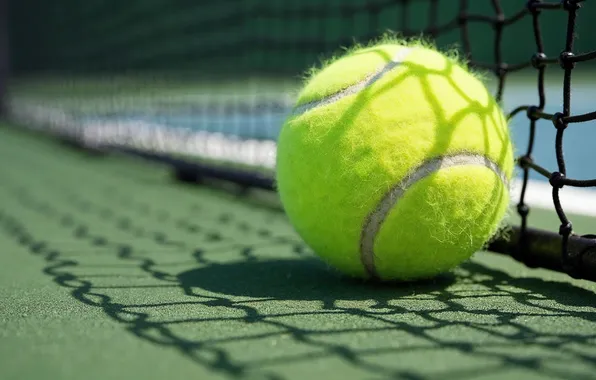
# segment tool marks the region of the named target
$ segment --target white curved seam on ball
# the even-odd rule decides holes
[[[340,91],[327,96],[321,99],[305,103],[297,106],[293,109],[292,114],[293,116],[297,116],[316,108],[322,106],[328,105],[338,101],[347,96],[357,93],[370,86],[383,77],[387,73],[396,67],[400,65],[412,49],[410,48],[403,48],[385,65],[376,71],[368,75],[362,80]]]
[[[376,270],[374,247],[376,237],[388,215],[407,190],[417,182],[423,179],[429,175],[439,170],[459,166],[469,166],[469,165],[486,167],[495,173],[506,187],[509,188],[509,181],[507,177],[495,162],[482,155],[470,153],[457,154],[457,155],[438,157],[425,162],[405,178],[393,187],[381,200],[375,208],[368,216],[361,232],[360,249],[361,260],[368,274],[374,278],[378,278],[378,274]]]

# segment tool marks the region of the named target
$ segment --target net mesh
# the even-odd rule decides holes
[[[559,200],[559,190],[564,186],[595,187],[596,180],[568,178],[563,149],[565,130],[571,125],[596,119],[596,112],[571,114],[571,74],[593,64],[596,42],[590,31],[590,15],[596,14],[594,5],[577,0],[553,1],[490,1],[402,0],[269,2],[254,0],[221,0],[207,5],[191,1],[172,2],[164,0],[122,2],[103,0],[86,1],[64,0],[59,5],[40,1],[34,13],[24,3],[12,2],[12,17],[28,21],[11,25],[14,77],[9,99],[10,117],[28,126],[71,138],[91,147],[111,146],[175,162],[191,162],[213,175],[254,186],[272,188],[277,133],[292,106],[302,73],[312,64],[337,52],[339,47],[376,38],[389,30],[405,36],[427,36],[443,48],[457,47],[475,67],[493,73],[489,84],[498,100],[503,100],[512,119],[524,121],[530,134],[519,161],[523,179],[518,208],[525,229],[529,210],[524,199],[530,175],[546,176],[552,186],[553,205],[560,219],[564,253],[572,226]],[[550,122],[557,131],[551,148],[556,158],[556,170],[548,169],[533,158],[537,125]],[[535,76],[536,93],[507,105],[506,83],[514,83],[519,73]],[[551,76],[558,85],[559,94],[547,98],[546,83]],[[33,22],[40,26],[35,30],[25,27]]]

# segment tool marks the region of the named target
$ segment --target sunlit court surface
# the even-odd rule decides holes
[[[476,1],[420,0],[272,3],[263,1],[183,2],[151,1],[26,2],[0,0],[0,84],[3,114],[0,123],[0,379],[8,379],[452,379],[596,379],[596,239],[596,184],[594,170],[596,37],[591,33],[596,7],[591,1]],[[457,51],[477,70],[508,116],[517,164],[511,186],[506,232],[458,266],[429,280],[387,283],[350,278],[321,259],[295,229],[285,213],[275,187],[277,138],[292,110],[307,70],[355,43],[366,43],[387,33],[428,38],[442,51]]]

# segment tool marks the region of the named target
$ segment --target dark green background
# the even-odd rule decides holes
[[[36,0],[10,0],[13,71],[19,73],[43,70],[61,70],[91,72],[100,71],[165,70],[206,70],[225,69],[239,73],[258,71],[287,74],[300,72],[317,61],[320,56],[329,54],[353,38],[362,41],[386,31],[418,31],[428,26],[432,0],[393,1],[379,0],[312,0],[290,1],[232,0],[208,1],[180,0],[64,0],[58,1]],[[502,42],[503,60],[509,63],[527,62],[536,49],[531,17],[528,13],[519,21],[506,27]],[[564,49],[567,12],[557,9],[543,11],[539,17],[546,54],[554,58]],[[491,25],[483,22],[471,22],[469,32],[472,43],[473,59],[483,62],[495,62],[494,45],[495,33]],[[596,15],[596,7],[588,2],[579,12],[576,52],[591,50],[596,44],[596,34],[590,32],[591,21]],[[437,16],[439,26],[455,19],[460,9],[460,1],[439,0]],[[469,1],[468,13],[495,16],[492,0]],[[526,1],[500,0],[507,18],[525,9]],[[443,47],[459,43],[461,36],[459,29],[439,34],[438,42]]]

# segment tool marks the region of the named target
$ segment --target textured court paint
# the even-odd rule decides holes
[[[118,379],[218,379],[253,378],[350,380],[379,377],[379,373],[419,379],[475,377],[485,379],[536,379],[593,378],[596,353],[596,283],[571,279],[561,273],[527,268],[512,259],[482,252],[452,274],[452,281],[374,286],[346,280],[295,248],[300,242],[281,211],[267,207],[256,197],[244,198],[205,186],[181,186],[173,183],[166,168],[120,157],[87,158],[49,140],[22,133],[0,123],[0,154],[9,165],[0,165],[0,213],[16,217],[32,240],[45,243],[34,250],[0,222],[0,378],[4,380],[30,379],[93,380]],[[530,217],[530,226],[555,231],[559,223],[555,213],[533,208]],[[580,234],[596,232],[596,219],[575,216],[571,217]],[[98,245],[92,238],[75,233],[80,223],[91,235],[103,235],[109,243]],[[92,206],[83,210],[63,193],[67,188]],[[164,246],[152,238],[156,231],[177,242],[175,246]],[[41,201],[60,213],[47,216],[37,205]],[[76,224],[60,223],[62,212],[70,214]],[[182,221],[200,226],[199,232],[189,232]],[[133,228],[123,229],[121,218],[129,218]],[[131,255],[123,255],[122,243],[131,248]],[[222,235],[225,240],[214,241],[212,232]],[[23,193],[37,202],[22,202]],[[105,217],[104,210],[112,211],[112,218]],[[138,229],[148,234],[135,234]]]
[[[439,171],[458,166],[463,167],[467,170],[471,166],[477,166],[489,169],[495,173],[500,181],[508,188],[508,177],[502,172],[497,163],[491,161],[482,155],[461,153],[456,155],[436,158],[425,162],[393,187],[390,190],[381,200],[376,207],[367,217],[362,230],[360,245],[360,254],[362,262],[369,276],[374,278],[378,278],[379,274],[376,269],[374,248],[376,237],[389,214],[395,208],[397,203],[401,201],[406,192],[419,181],[432,174]]]
[[[311,248],[333,266],[352,276],[369,277],[361,258],[360,240],[366,219],[391,189],[424,162],[441,157],[464,153],[480,155],[499,165],[508,182],[513,174],[513,151],[506,119],[483,83],[450,59],[433,50],[418,46],[407,54],[400,64],[360,91],[288,118],[279,135],[277,157],[277,181],[279,193],[285,210],[296,229]],[[475,178],[455,170],[440,170],[454,175],[451,179],[432,175],[420,182],[434,191],[411,194],[412,212],[396,220],[391,212],[374,243],[375,264],[382,279],[428,277],[454,266],[457,261],[479,249],[494,232],[508,205],[508,188],[491,170],[479,171],[475,168],[469,171],[482,178]],[[379,67],[378,57],[386,57],[386,65],[403,46],[381,45],[339,60],[325,68],[308,83],[300,94],[298,104],[329,96],[352,84],[361,80]],[[420,265],[418,270],[411,270],[417,259],[419,263],[434,260],[433,265]],[[441,214],[442,210],[454,211],[453,219]],[[427,221],[437,220],[436,230],[431,230]],[[443,255],[439,255],[435,246],[444,247]],[[405,199],[395,209],[407,207]],[[411,269],[410,277],[399,268]],[[369,67],[364,63],[369,55],[372,61]],[[433,195],[439,198],[425,198],[424,194]],[[439,259],[450,255],[454,260]],[[337,71],[336,65],[348,72]],[[487,214],[494,220],[482,219]]]

